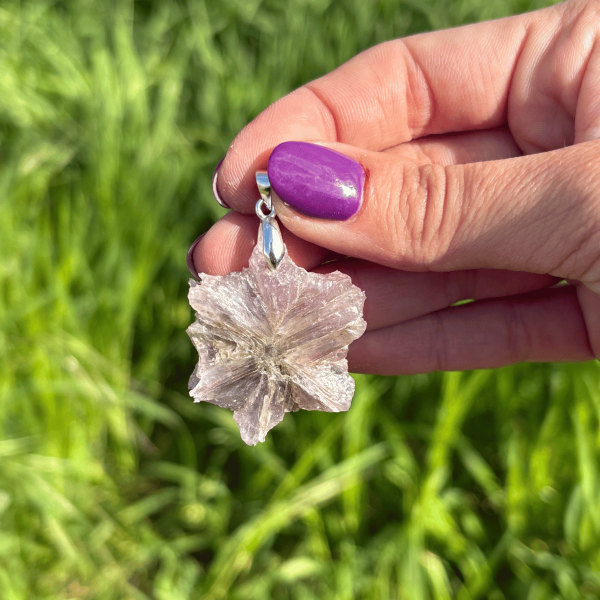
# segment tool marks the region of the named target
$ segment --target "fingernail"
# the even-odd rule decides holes
[[[286,142],[277,146],[271,154],[268,164],[268,175],[273,189],[280,198],[298,212],[306,215],[325,219],[346,220],[355,214],[360,207],[365,179],[365,173],[360,163],[340,153],[325,147],[305,142]]]
[[[224,208],[228,209],[230,208],[227,204],[221,197],[218,191],[217,184],[218,175],[218,171],[220,167],[224,160],[224,158],[219,161],[216,167],[213,174],[212,183],[212,189],[214,197],[220,206]]]
[[[194,278],[198,278],[199,274],[195,267],[194,263],[193,256],[195,249],[202,238],[204,237],[205,233],[201,234],[193,243],[189,249],[187,255],[187,266],[190,272]]]

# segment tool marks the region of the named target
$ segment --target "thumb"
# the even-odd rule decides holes
[[[464,269],[489,268],[545,273],[578,280],[600,294],[600,141],[593,141],[550,152],[495,161],[446,166],[408,161],[391,153],[372,152],[341,144],[320,145],[301,142],[285,142],[274,149],[269,160],[268,170],[278,214],[284,225],[296,235],[333,251],[400,269],[445,271]]]

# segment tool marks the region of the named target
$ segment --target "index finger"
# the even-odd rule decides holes
[[[441,31],[422,34],[381,44],[360,54],[330,73],[303,86],[269,107],[240,132],[232,144],[220,169],[217,184],[220,193],[230,207],[243,212],[250,212],[256,199],[254,171],[265,168],[269,154],[276,145],[286,140],[339,142],[366,149],[379,151],[426,135],[497,127],[506,122],[507,100],[516,66],[532,25],[543,27],[560,22],[560,9],[553,7],[538,12]]]

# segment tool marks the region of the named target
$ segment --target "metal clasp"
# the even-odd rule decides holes
[[[271,185],[266,171],[256,171],[256,182],[261,198],[255,205],[255,211],[261,222],[263,245],[263,253],[270,267],[274,270],[279,265],[284,255],[285,251],[280,229],[275,217],[275,211],[271,197]]]

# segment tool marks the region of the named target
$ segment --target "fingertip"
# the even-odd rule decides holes
[[[190,273],[194,278],[198,278],[198,271],[195,266],[194,255],[196,248],[205,234],[203,233],[192,243],[187,253],[186,262],[187,260],[187,266]]]
[[[212,187],[213,195],[218,204],[222,207],[226,209],[230,208],[226,202],[221,196],[219,192],[218,186],[218,182],[219,170],[225,158],[224,156],[218,163],[215,168],[213,173],[212,180]]]
[[[248,214],[253,212],[258,196],[254,177],[257,170],[266,170],[269,157],[274,148],[284,142],[291,140],[310,140],[335,139],[335,129],[329,121],[330,116],[313,92],[303,86],[272,104],[240,131],[231,144],[219,172],[218,188],[222,199],[234,210]]]
[[[233,271],[239,271],[247,265],[252,249],[256,242],[257,228],[251,226],[250,221],[256,221],[250,216],[237,213],[229,213],[215,224],[212,228],[201,237],[193,252],[193,262],[199,273],[205,273],[211,275],[224,275]]]
[[[242,141],[237,140],[244,132],[243,130],[234,140],[220,166],[218,176],[218,192],[221,199],[226,205],[226,207],[243,214],[254,214],[254,206],[259,197],[255,177],[256,171],[266,170],[268,158],[271,152],[271,148],[264,150],[255,149],[252,140]],[[250,161],[249,156],[253,157]]]

